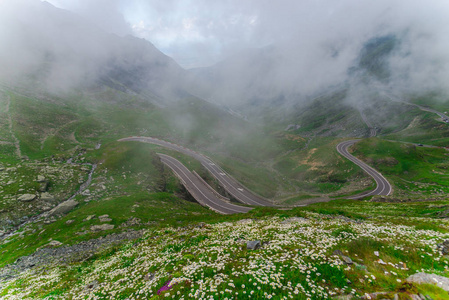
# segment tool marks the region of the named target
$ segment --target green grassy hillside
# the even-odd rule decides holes
[[[373,138],[363,140],[355,145],[353,154],[362,159],[375,168],[388,178],[390,182],[394,184],[394,196],[406,196],[415,198],[430,197],[444,197],[448,195],[449,191],[449,151],[442,148],[435,148],[421,147],[411,144],[381,140],[382,139]]]
[[[154,145],[132,142],[116,142],[120,138],[133,135],[153,136],[172,141],[210,156],[235,178],[257,193],[286,205],[299,205],[306,199],[327,200],[341,198],[374,188],[373,181],[356,166],[338,154],[335,147],[347,135],[365,136],[369,131],[359,111],[344,104],[343,95],[319,99],[296,117],[262,126],[239,119],[204,101],[192,98],[172,106],[158,107],[126,94],[113,94],[107,89],[89,95],[74,93],[66,98],[25,96],[10,90],[1,97],[1,166],[0,213],[3,221],[1,233],[68,198],[85,182],[92,163],[98,164],[90,186],[75,198],[79,205],[61,217],[44,218],[26,225],[0,242],[1,297],[75,299],[95,295],[100,298],[190,298],[210,296],[217,298],[276,298],[319,299],[351,294],[361,297],[367,293],[384,292],[387,299],[420,293],[439,299],[446,294],[436,287],[403,283],[408,276],[420,270],[447,276],[447,258],[440,255],[436,245],[449,237],[447,196],[449,192],[448,151],[442,148],[428,148],[386,139],[402,139],[409,134],[415,139],[421,135],[433,144],[443,144],[446,138],[437,136],[447,125],[436,120],[434,115],[403,105],[394,106],[403,113],[394,117],[392,111],[380,118],[372,117],[379,106],[366,107],[364,112],[374,124],[383,124],[380,138],[363,139],[353,147],[353,153],[381,172],[395,187],[391,197],[375,197],[368,201],[339,200],[289,209],[257,208],[244,215],[223,216],[198,205],[186,191],[170,170],[162,165],[156,154],[160,152],[172,155],[205,178],[213,187],[222,192],[215,180],[192,158]],[[51,201],[18,202],[17,197],[26,193],[42,195],[38,174],[48,179],[47,191],[55,198]],[[246,249],[246,241],[261,240],[263,247],[254,251]],[[159,296],[157,291],[170,281],[172,286]],[[54,261],[39,256],[47,251],[54,254]],[[284,130],[289,123],[301,125],[297,130]],[[350,257],[353,263],[346,265],[341,255]],[[57,254],[59,250],[68,259],[62,262]]]

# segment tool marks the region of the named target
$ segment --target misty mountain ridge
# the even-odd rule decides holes
[[[3,82],[28,86],[54,92],[63,92],[76,89],[104,87],[138,96],[143,99],[160,105],[194,96],[225,107],[243,115],[257,117],[271,111],[287,111],[293,108],[301,109],[322,95],[349,89],[347,101],[350,105],[358,106],[376,99],[370,96],[375,89],[386,89],[400,95],[405,91],[426,92],[442,85],[434,79],[440,75],[428,76],[423,80],[412,71],[420,65],[409,65],[420,53],[411,46],[410,40],[415,37],[412,29],[399,34],[379,32],[372,36],[367,36],[364,41],[333,40],[318,40],[316,45],[307,44],[301,37],[260,48],[246,49],[212,66],[186,71],[171,58],[159,51],[151,42],[130,36],[122,37],[107,33],[75,14],[55,7],[48,3],[29,0],[21,0],[12,5],[10,1],[2,3],[0,38],[8,42],[9,47],[0,49],[0,66],[9,72],[0,75]],[[434,64],[427,67],[433,71]],[[427,62],[424,57],[419,63]],[[418,79],[421,84],[413,84]]]
[[[149,100],[159,102],[168,101],[186,93],[182,91],[182,84],[176,83],[185,71],[175,61],[161,52],[148,41],[131,36],[121,37],[107,33],[75,14],[55,7],[46,2],[30,1],[20,1],[15,6],[5,2],[1,15],[7,16],[0,20],[1,25],[0,36],[8,42],[9,48],[5,49],[0,57],[0,65],[11,72],[1,75],[2,81],[13,84],[43,89],[52,92],[65,92],[78,88],[87,88],[102,85],[124,92],[138,94]],[[21,5],[26,5],[28,9],[21,9]]]
[[[347,61],[347,56],[335,47],[327,45],[320,48],[323,59],[331,65],[336,65],[341,69],[330,72],[332,77],[325,73],[313,74],[308,78],[311,68],[298,68],[303,62],[295,62],[290,54],[295,50],[276,45],[272,45],[262,48],[245,50],[210,67],[189,70],[200,88],[197,92],[200,96],[222,104],[250,111],[255,106],[264,106],[271,107],[281,105],[290,106],[306,102],[332,90],[338,91],[348,85],[377,83],[376,85],[388,85],[391,73],[390,59],[400,45],[400,38],[393,34],[371,37],[365,41],[351,59]],[[339,65],[339,60],[343,55],[347,67]],[[323,79],[317,82],[312,82],[317,76]],[[239,74],[239,76],[232,76],[232,74]]]

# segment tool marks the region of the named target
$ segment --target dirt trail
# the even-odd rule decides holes
[[[15,135],[13,129],[13,124],[10,109],[10,105],[11,99],[9,95],[7,97],[6,112],[8,116],[9,130],[11,136],[16,149],[16,154],[20,159],[22,156],[20,148],[20,143],[16,136]]]

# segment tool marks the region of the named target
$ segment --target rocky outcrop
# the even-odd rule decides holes
[[[42,194],[41,192],[40,199],[44,201],[49,201],[49,202],[54,200],[54,198],[51,194],[47,192],[43,192]]]
[[[38,250],[33,254],[19,258],[12,264],[0,269],[0,281],[6,279],[14,277],[18,274],[30,268],[35,267],[52,264],[71,263],[77,261],[82,261],[87,259],[102,249],[124,242],[124,241],[138,238],[142,236],[143,231],[129,231],[121,233],[109,235],[105,237],[94,239],[70,246],[54,245],[60,247],[45,247]]]
[[[61,215],[65,214],[71,210],[79,204],[77,201],[73,200],[68,200],[66,201],[61,203],[57,206],[48,212],[48,216],[54,216]]]
[[[257,240],[253,241],[248,241],[247,244],[247,249],[250,250],[256,250],[260,248],[261,246],[261,241]]]
[[[19,202],[20,201],[25,202],[29,202],[34,200],[38,197],[34,194],[24,194],[18,197]]]
[[[103,224],[101,225],[94,225],[90,227],[90,230],[94,232],[102,231],[106,230],[110,230],[114,228],[114,225],[108,224]]]
[[[448,292],[449,292],[449,278],[443,276],[439,276],[439,275],[421,272],[412,275],[407,278],[407,281],[412,283],[425,284],[430,284],[435,285],[439,287]]]
[[[445,255],[449,254],[449,240],[446,240],[442,243],[437,245],[438,249],[439,250],[440,250],[443,255]]]
[[[106,214],[104,215],[99,216],[100,223],[101,222],[108,222],[112,221],[112,219],[108,217],[110,216]]]

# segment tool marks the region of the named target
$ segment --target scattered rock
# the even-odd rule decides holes
[[[449,216],[449,209],[445,209],[447,210],[437,212],[437,216],[440,218],[448,218]]]
[[[40,207],[43,212],[49,211],[52,207],[46,204],[45,204]]]
[[[343,300],[348,300],[353,299],[353,296],[349,294],[350,295],[341,295],[334,298],[332,299]]]
[[[67,220],[65,223],[68,225],[72,224],[74,222],[73,218],[72,220]]]
[[[250,250],[256,250],[260,248],[261,246],[261,241],[257,240],[253,241],[248,241],[247,244],[247,249]]]
[[[90,215],[86,217],[83,221],[86,222],[84,221],[89,221],[96,217],[96,215]]]
[[[46,192],[48,189],[48,185],[49,185],[48,181],[43,181],[45,182],[41,182],[39,185],[38,190],[40,192]]]
[[[290,217],[292,218],[285,219],[285,220],[280,223],[283,224],[288,224],[296,222],[302,222],[307,221],[307,219],[300,217]]]
[[[46,245],[46,247],[56,247],[62,245],[62,243],[56,240],[52,240],[51,242]]]
[[[141,220],[138,218],[132,217],[130,218],[125,222],[120,225],[120,227],[125,227],[136,226],[141,224]]]
[[[100,223],[101,222],[108,222],[112,221],[112,219],[108,217],[110,216],[106,214],[105,215],[99,216]]]
[[[445,255],[449,254],[449,240],[446,240],[442,243],[437,245],[438,250],[440,250],[441,251],[443,255]]]
[[[61,203],[57,206],[51,210],[49,211],[48,215],[51,216],[61,215],[66,213],[68,212],[78,205],[78,202],[74,200],[68,200],[66,201]]]
[[[384,265],[388,264],[381,259],[380,259],[376,261],[378,262],[377,263]]]
[[[449,278],[441,276],[435,274],[431,274],[422,272],[411,275],[407,279],[408,282],[421,284],[423,283],[436,285],[441,288],[448,292],[449,292]]]
[[[41,192],[40,198],[41,200],[46,201],[53,201],[54,199],[54,198],[51,194],[47,192],[43,192],[42,194]]]
[[[334,255],[339,256],[344,255],[342,251],[337,249],[338,250],[336,250],[331,254]]]
[[[340,255],[340,257],[342,260],[346,265],[350,265],[354,263],[353,262],[352,259],[347,256],[343,255]]]
[[[405,263],[401,262],[400,262],[394,266],[398,269],[404,270],[407,270],[407,265]]]
[[[114,225],[108,224],[103,224],[101,225],[94,225],[90,227],[90,230],[93,232],[103,231],[106,230],[110,230],[114,228]]]
[[[354,263],[350,257],[344,255],[342,251],[337,249],[337,250],[334,251],[332,255],[339,256],[343,262],[347,265],[350,265]]]
[[[87,196],[91,195],[90,191],[91,190],[88,189],[84,190],[81,194],[85,196]]]
[[[360,298],[362,299],[378,299],[378,296],[382,296],[388,294],[387,292],[374,292],[376,293],[365,294],[365,295]]]
[[[128,231],[117,234],[111,234],[107,236],[82,242],[71,246],[63,245],[59,247],[43,247],[28,256],[24,256],[18,259],[12,264],[6,266],[0,269],[0,281],[6,278],[13,278],[22,272],[36,266],[41,266],[51,264],[69,264],[76,262],[83,261],[91,257],[100,250],[122,243],[127,240],[130,240],[138,238],[142,236],[144,232],[143,230],[139,231]]]
[[[45,219],[43,223],[46,224],[50,224],[55,222],[57,220],[53,217],[52,217]]]
[[[155,277],[155,273],[149,273],[144,276],[144,280],[149,281],[153,280]]]
[[[378,257],[379,257],[379,252],[378,251],[374,251],[374,255]]]
[[[251,219],[243,219],[236,222],[238,224],[249,224],[253,222],[253,220]]]
[[[19,201],[28,202],[32,201],[36,199],[36,195],[34,194],[24,194],[19,197],[18,198]]]
[[[35,181],[40,182],[46,182],[46,178],[44,176],[40,175],[38,175],[37,178],[37,180]]]
[[[99,283],[97,280],[95,280],[89,283],[85,286],[85,289],[96,289],[98,287]]]
[[[195,226],[198,228],[204,228],[206,225],[207,227],[206,223],[202,222],[199,223]]]

